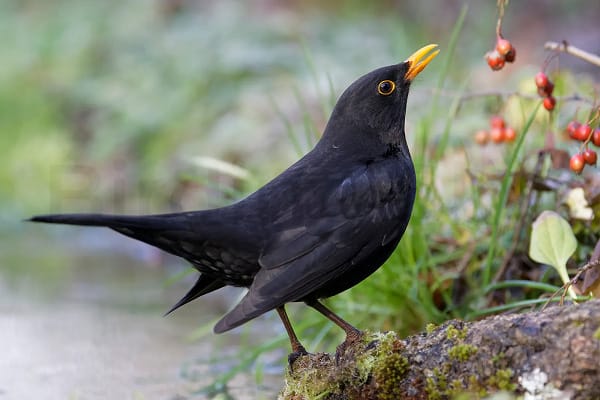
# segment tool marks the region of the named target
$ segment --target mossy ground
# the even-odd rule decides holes
[[[395,332],[375,333],[367,332],[357,341],[339,349],[335,356],[323,353],[309,355],[298,358],[286,374],[286,384],[280,395],[281,400],[303,400],[324,399],[331,400],[365,398],[370,399],[405,399],[410,398],[449,399],[467,395],[471,398],[480,398],[500,390],[511,391],[516,388],[514,371],[506,367],[501,354],[490,362],[491,375],[464,372],[468,362],[485,355],[480,354],[478,347],[468,342],[470,333],[466,324],[456,321],[430,330],[426,333],[413,338],[415,342],[424,341],[419,345],[411,344],[411,339],[401,340]],[[424,353],[435,353],[436,363],[425,368],[422,358]],[[428,342],[427,348],[422,348],[423,342]],[[412,398],[410,392],[417,391]]]
[[[288,370],[286,376],[286,384],[280,395],[280,399],[301,400],[349,398],[372,398],[376,389],[378,398],[387,399],[394,399],[398,398],[399,383],[409,367],[408,359],[399,352],[403,344],[394,332],[376,333],[365,332],[360,340],[337,352],[337,356],[333,357],[324,353],[298,358]]]

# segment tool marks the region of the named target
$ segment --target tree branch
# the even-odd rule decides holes
[[[561,43],[553,42],[545,42],[544,48],[548,50],[554,51],[558,51],[566,53],[572,55],[581,59],[596,66],[600,67],[600,58],[598,55],[585,51],[574,46],[570,45],[565,41]]]
[[[362,339],[347,347],[334,357],[324,353],[301,356],[294,362],[292,372],[288,372],[280,399],[299,400],[311,398],[328,399],[448,399],[460,393],[470,392],[479,397],[501,390],[541,396],[529,398],[549,398],[579,400],[600,398],[600,300],[593,300],[578,305],[554,306],[542,311],[494,316],[477,322],[450,321],[425,333],[401,340],[393,333],[366,333]]]

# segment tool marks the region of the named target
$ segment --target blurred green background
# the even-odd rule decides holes
[[[336,96],[356,77],[376,67],[398,62],[425,43],[438,42],[443,46],[464,2],[404,2],[382,1],[279,2],[271,1],[233,2],[171,0],[108,2],[52,0],[47,2],[5,0],[0,6],[2,41],[0,79],[0,203],[3,221],[13,230],[15,218],[41,212],[97,210],[119,212],[150,212],[214,206],[238,194],[224,193],[234,188],[246,192],[273,176],[308,149],[321,130]],[[566,38],[582,47],[594,50],[597,28],[585,21],[600,6],[587,2],[534,1],[510,6],[503,30],[518,44],[519,64],[541,64],[541,45],[545,40]],[[494,44],[495,2],[469,1],[469,12],[449,74],[457,85],[469,76],[469,86],[480,90],[506,87],[516,77],[507,70],[491,75],[480,57]],[[409,116],[421,112],[441,63],[437,61],[415,85]],[[248,170],[250,179],[242,182],[198,163],[197,157],[209,157],[229,162]]]
[[[183,331],[178,337],[175,329],[164,336],[181,342],[181,351],[194,343],[184,340],[187,334],[210,319],[203,314],[225,310],[231,300],[213,300],[206,306],[196,304],[174,320],[145,320],[139,315],[159,316],[184,288],[165,289],[165,281],[175,286],[186,264],[106,232],[24,224],[22,219],[36,213],[89,211],[137,214],[208,208],[226,204],[261,186],[306,152],[318,138],[337,96],[355,78],[377,67],[401,61],[424,44],[439,43],[442,53],[413,84],[407,119],[408,140],[412,147],[414,125],[431,111],[430,100],[444,65],[449,66],[441,103],[444,118],[452,98],[459,91],[513,91],[539,69],[545,57],[541,46],[547,40],[564,40],[598,53],[600,5],[590,1],[514,1],[508,6],[503,30],[518,48],[517,64],[491,74],[482,55],[495,44],[496,1],[255,1],[129,0],[125,1],[57,0],[46,1],[4,0],[0,3],[0,243],[0,299],[6,323],[16,324],[6,341],[21,336],[19,325],[38,316],[68,309],[62,317],[77,320],[87,311],[68,312],[71,303],[102,304],[142,318],[136,324],[172,324]],[[467,144],[473,130],[486,123],[491,106],[487,102],[456,120],[450,140],[457,148]],[[166,385],[165,392],[135,386],[143,398],[175,398],[175,392],[187,397],[193,390],[180,384],[183,372]],[[444,64],[443,59],[450,34],[463,10],[467,10],[453,58]],[[56,398],[86,393],[67,377],[78,377],[76,370],[56,384]],[[564,59],[559,66],[598,78],[598,71],[577,60]],[[430,123],[434,142],[442,130],[443,117]],[[66,336],[60,345],[70,347],[68,329],[50,324],[60,338],[63,328]],[[23,370],[39,362],[38,353],[32,353]],[[122,394],[135,392],[126,378]],[[41,382],[34,374],[22,387]],[[186,362],[175,357],[173,371]],[[125,342],[115,352],[125,358]],[[265,396],[261,388],[249,398]],[[220,339],[221,350],[229,345],[226,339]],[[93,383],[80,384],[93,391]]]

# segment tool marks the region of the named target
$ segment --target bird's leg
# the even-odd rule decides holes
[[[333,322],[345,331],[346,335],[346,339],[338,348],[338,353],[342,352],[347,346],[352,343],[358,339],[362,336],[362,332],[344,320],[336,314],[321,303],[316,300],[312,300],[305,303],[322,314]]]
[[[294,361],[300,356],[308,354],[304,347],[300,342],[293,329],[283,305],[276,308],[276,309],[288,335],[292,349],[292,353],[288,357],[288,362],[291,368]]]

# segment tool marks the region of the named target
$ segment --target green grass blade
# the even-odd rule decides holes
[[[548,292],[553,293],[561,289],[560,287],[542,282],[531,281],[525,280],[508,280],[500,282],[489,285],[485,290],[484,293],[488,293],[494,290],[516,287],[531,289],[535,289],[542,290]]]
[[[551,299],[547,298],[542,298],[525,300],[508,303],[497,306],[475,311],[467,315],[465,319],[470,320],[485,316],[491,314],[495,314],[524,307],[529,307],[544,304],[548,302],[559,302],[562,300],[560,296]],[[583,301],[588,300],[592,297],[588,296],[580,296],[575,299],[575,301]]]
[[[524,142],[526,135],[530,128],[541,105],[541,102],[539,102],[527,121],[512,153],[508,162],[507,169],[502,182],[500,192],[494,210],[491,232],[490,244],[483,271],[482,286],[485,287],[489,285],[491,280],[494,258],[496,253],[498,236],[499,236],[500,224],[508,197],[509,191],[512,181],[517,159]]]

